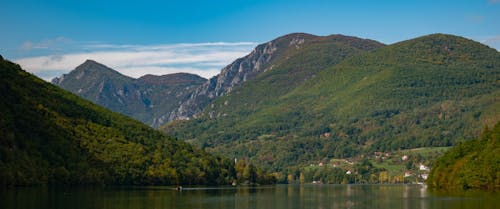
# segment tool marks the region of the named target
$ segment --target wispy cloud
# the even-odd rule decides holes
[[[25,69],[46,80],[49,80],[73,69],[87,59],[91,59],[104,64],[126,75],[136,78],[146,74],[151,74],[160,75],[179,72],[183,72],[194,73],[206,78],[214,76],[226,65],[234,60],[247,54],[255,47],[256,43],[250,42],[239,42],[235,43],[219,42],[214,43],[196,43],[174,44],[144,45],[135,45],[91,44],[82,44],[79,51],[59,54],[28,57],[13,60],[18,63]],[[43,44],[38,44],[35,46],[46,46]],[[28,46],[33,49],[35,44]]]
[[[471,15],[473,16],[468,16],[467,19],[468,22],[475,23],[482,23],[485,19],[485,17],[481,15]]]
[[[38,42],[26,41],[21,45],[21,49],[27,51],[33,50],[36,49],[47,49],[52,48],[50,49],[56,50],[61,47],[65,45],[67,45],[73,42],[71,39],[64,37],[56,37],[58,38],[50,39],[46,39]]]
[[[500,35],[495,35],[497,36],[492,36],[484,38],[481,42],[484,44],[488,45],[489,46],[497,49],[497,51],[500,50]]]

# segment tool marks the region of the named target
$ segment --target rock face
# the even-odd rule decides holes
[[[202,111],[213,100],[230,92],[236,87],[240,85],[244,82],[250,80],[260,73],[272,69],[271,63],[282,54],[289,49],[297,49],[303,44],[314,39],[318,36],[302,33],[295,33],[280,37],[274,40],[257,46],[251,53],[244,57],[236,60],[234,62],[222,69],[221,73],[215,76],[199,87],[190,95],[189,99],[185,101],[174,111],[171,114],[163,116],[166,120],[189,119]]]
[[[130,116],[143,122],[153,127],[157,127],[165,122],[160,117],[174,110],[180,102],[186,100],[192,90],[206,81],[205,79],[193,74],[179,73],[160,76],[150,75],[146,75],[140,78],[136,79],[128,77],[106,66],[91,60],[87,60],[70,73],[54,79],[52,83],[105,107],[117,112]]]

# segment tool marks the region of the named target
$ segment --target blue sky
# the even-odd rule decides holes
[[[50,1],[36,0],[7,0],[2,2],[0,9],[0,54],[7,58],[18,62],[28,70],[46,79],[59,75],[72,69],[87,58],[97,60],[126,74],[135,77],[148,73],[161,74],[182,71],[194,72],[209,77],[217,73],[221,68],[232,60],[249,53],[255,45],[292,32],[304,32],[319,35],[342,34],[377,40],[388,44],[432,33],[446,33],[462,36],[479,41],[500,50],[500,0],[430,0],[408,1],[358,0],[344,1],[326,0],[290,1],[254,0],[202,1],[183,0],[179,1],[143,1],[54,0]],[[203,59],[188,62],[190,56],[210,57],[214,60]],[[168,56],[153,55],[154,53],[170,55]],[[151,57],[161,57],[161,60],[155,60]],[[176,63],[175,59],[180,59],[185,61]]]

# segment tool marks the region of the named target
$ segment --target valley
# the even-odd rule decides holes
[[[433,34],[385,46],[377,41],[341,35],[319,36],[302,33],[292,33],[257,46],[249,55],[238,59],[222,69],[221,73],[208,80],[192,74],[182,73],[159,76],[146,75],[137,79],[128,77],[100,63],[88,60],[69,73],[55,79],[52,83],[111,110],[132,117],[177,139],[166,137],[158,132],[128,118],[84,102],[39,81],[31,81],[71,99],[63,102],[27,103],[56,116],[56,120],[43,126],[50,127],[54,124],[66,133],[61,140],[77,152],[84,152],[90,163],[78,168],[95,177],[81,177],[75,182],[72,162],[40,161],[42,173],[35,169],[29,179],[19,180],[21,185],[49,181],[62,175],[72,183],[96,183],[97,179],[122,184],[187,184],[270,183],[274,182],[283,183],[412,183],[425,182],[436,160],[453,146],[478,137],[484,127],[493,127],[500,118],[500,53],[477,42],[453,35]],[[23,137],[10,128],[4,128],[9,140],[4,149],[8,156],[30,156],[24,152],[12,152]],[[66,114],[82,117],[81,113],[72,113],[73,106],[49,106],[57,103],[62,105],[74,100],[84,106],[85,115],[95,115],[97,122],[86,122],[80,118],[70,119]],[[5,127],[25,127],[16,119],[9,119],[3,122]],[[2,165],[10,170],[25,169],[11,164],[7,157]],[[53,132],[40,131],[42,140],[57,136]],[[41,151],[41,156],[67,156],[61,153]],[[19,179],[16,173],[6,173],[5,179]],[[119,155],[136,160],[121,162]],[[16,113],[6,112],[7,118],[16,118]],[[39,141],[25,150],[38,149]],[[125,172],[122,179],[115,179],[120,172]],[[137,124],[131,128],[121,122]],[[7,88],[23,89],[13,84]],[[110,119],[98,119],[107,114]],[[66,111],[62,116],[57,110]],[[71,142],[76,137],[79,143]],[[100,169],[93,170],[98,163]]]

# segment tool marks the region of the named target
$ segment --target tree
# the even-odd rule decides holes
[[[249,165],[248,163],[243,172],[243,177],[244,179],[249,181],[249,183],[253,184],[257,182],[257,174],[255,166],[251,163]]]
[[[288,174],[287,178],[287,182],[288,184],[292,184],[294,182],[294,178],[292,174]]]
[[[389,179],[389,176],[387,171],[383,171],[379,173],[379,183],[387,183]]]

